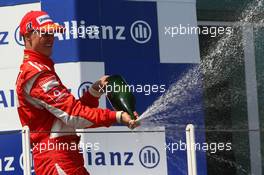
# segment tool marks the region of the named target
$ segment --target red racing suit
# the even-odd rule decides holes
[[[35,173],[38,175],[71,175],[76,174],[81,175],[85,175],[89,174],[84,167],[84,163],[83,158],[78,149],[71,150],[73,144],[79,145],[79,137],[74,133],[76,129],[92,127],[109,126],[116,122],[120,121],[121,112],[116,112],[105,109],[97,108],[99,104],[98,100],[100,96],[100,93],[91,88],[78,101],[74,97],[62,83],[54,70],[54,64],[51,59],[36,52],[29,50],[24,50],[24,62],[20,67],[20,71],[18,77],[17,77],[16,88],[18,100],[18,112],[22,126],[28,125],[31,131],[30,137],[33,150],[34,165]],[[63,150],[59,145],[64,144]]]

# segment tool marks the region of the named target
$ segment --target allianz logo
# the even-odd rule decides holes
[[[160,160],[160,154],[158,150],[153,146],[145,146],[139,152],[118,152],[120,151],[114,152],[108,152],[100,151],[94,152],[88,151],[86,155],[87,159],[87,164],[90,166],[134,166],[138,164],[140,164],[145,168],[150,169],[154,168],[159,164]]]
[[[80,39],[99,40],[101,39],[106,40],[114,40],[121,41],[129,39],[131,39],[135,42],[141,44],[147,43],[151,38],[152,34],[152,30],[150,26],[146,21],[140,20],[135,21],[131,24],[129,29],[127,29],[127,26],[119,25],[121,26],[103,25],[98,26],[94,25],[90,25],[88,24],[83,20],[79,21],[73,20],[70,21],[67,21],[63,22],[66,29],[67,30],[63,33],[56,33],[55,36],[59,41],[70,40]],[[19,34],[19,27],[17,27],[17,28],[14,35],[16,43],[23,46],[24,45],[22,37]],[[2,34],[2,39],[4,42],[4,36],[6,36]]]
[[[0,89],[0,109],[3,108],[16,107],[16,101],[15,97],[16,99],[15,91],[14,89],[10,89],[6,90]]]

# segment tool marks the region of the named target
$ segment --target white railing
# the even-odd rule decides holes
[[[195,140],[195,130],[193,125],[192,124],[188,124],[186,127],[186,135],[187,155],[187,159],[188,175],[197,175],[197,164],[196,159]],[[30,131],[28,126],[24,126],[22,130],[22,140],[23,160],[23,169],[24,175],[31,175],[31,163],[30,144]]]
[[[31,175],[31,164],[30,147],[30,131],[28,126],[24,126],[22,130],[22,143],[23,159],[23,171],[24,175]]]
[[[188,124],[186,127],[186,136],[187,152],[187,161],[188,171],[188,175],[197,175],[197,165],[196,158],[195,141],[195,137],[194,126],[192,124]]]

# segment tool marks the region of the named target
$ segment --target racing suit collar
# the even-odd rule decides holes
[[[54,63],[51,58],[48,57],[35,51],[31,50],[29,50],[25,49],[24,52],[24,62],[28,61],[32,61],[37,62],[44,64],[49,67],[53,69],[54,67]]]

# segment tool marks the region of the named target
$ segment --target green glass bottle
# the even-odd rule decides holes
[[[120,75],[112,75],[107,78],[108,83],[106,87],[106,95],[113,108],[118,111],[124,111],[128,113],[131,117],[131,119],[136,119],[135,115],[133,113],[135,110],[136,101],[134,96],[130,90],[129,86],[125,81]]]

